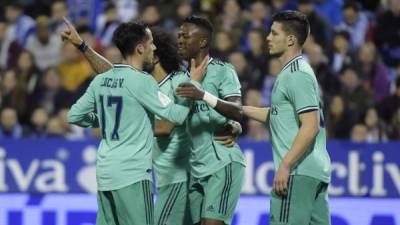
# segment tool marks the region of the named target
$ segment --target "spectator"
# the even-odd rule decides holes
[[[32,94],[37,88],[39,83],[40,75],[41,77],[40,72],[37,67],[34,60],[34,56],[29,52],[25,50],[23,51],[22,51],[18,58],[16,70],[17,76],[19,81],[18,83],[23,86],[26,90],[28,94]]]
[[[272,90],[278,75],[282,67],[282,66],[278,58],[271,58],[268,64],[268,74],[265,76],[261,93],[262,93],[263,104],[266,106],[270,107],[271,105],[271,96]]]
[[[259,84],[257,80],[252,78],[257,77],[251,75],[251,69],[247,62],[247,61],[242,52],[237,51],[232,53],[231,53],[229,57],[229,62],[234,66],[235,70],[236,71],[240,81],[243,93],[246,93],[248,89],[253,88],[259,88]]]
[[[7,44],[6,36],[7,30],[7,24],[5,20],[0,19],[0,69],[6,69],[7,65],[8,54],[9,50]]]
[[[67,43],[63,45],[62,54],[62,63],[58,65],[58,69],[60,73],[63,85],[65,89],[72,92],[76,90],[79,85],[89,77],[93,73],[89,63],[84,59],[83,59],[78,51],[72,44]]]
[[[104,57],[112,63],[114,64],[123,62],[122,61],[122,56],[119,50],[114,46],[110,46],[106,48],[104,52]]]
[[[248,33],[253,30],[256,29],[260,29],[262,30],[270,26],[271,20],[270,10],[271,10],[269,5],[268,5],[262,1],[256,1],[251,4],[250,9],[250,20],[246,22],[243,33],[242,34],[241,49],[246,50],[250,49],[250,41],[248,38]]]
[[[363,143],[367,142],[367,136],[368,132],[367,127],[363,124],[359,123],[359,124],[354,125],[351,130],[351,136],[350,140],[355,143]]]
[[[97,21],[96,32],[96,36],[100,41],[103,46],[109,46],[112,42],[112,37],[115,30],[120,23],[119,20],[117,10],[114,4],[112,3],[108,3],[103,13],[98,17]]]
[[[339,25],[343,20],[342,16],[341,9],[343,5],[343,0],[316,0],[315,3],[315,7],[318,14],[324,17],[325,17],[332,27],[335,27]]]
[[[166,18],[166,20],[164,24],[164,27],[168,30],[176,30],[179,25],[183,23],[182,22],[183,20],[191,15],[192,15],[193,9],[191,4],[187,1],[181,1],[180,3],[176,5],[175,9],[175,13],[168,18]]]
[[[390,122],[394,115],[400,108],[400,77],[398,77],[396,81],[396,88],[394,94],[391,95],[387,97],[380,103],[378,107],[380,116],[383,118],[386,123],[390,123]]]
[[[330,55],[329,59],[332,70],[338,75],[339,73],[345,65],[347,65],[351,64],[353,60],[352,61],[353,56],[351,52],[349,40],[350,40],[350,36],[348,32],[344,31],[338,31],[340,32],[335,32],[333,38],[333,50]]]
[[[246,93],[244,97],[244,105],[259,107],[264,107],[263,102],[260,91],[256,89],[249,89]]]
[[[61,124],[60,120],[56,117],[53,117],[49,119],[46,127],[46,137],[49,138],[63,138],[64,136],[64,132],[65,132],[62,127]]]
[[[310,29],[311,33],[314,38],[315,42],[319,44],[320,45],[324,45],[330,41],[329,36],[330,34],[331,36],[331,31],[329,25],[329,23],[315,11],[315,7],[314,2],[313,0],[299,0],[298,3],[298,10],[302,12],[307,15],[307,18],[310,24]]]
[[[400,60],[400,8],[400,4],[399,0],[389,0],[389,9],[379,15],[377,20],[375,32],[375,42],[380,50],[383,57],[385,63],[389,66],[395,66]]]
[[[46,109],[49,114],[53,114],[57,112],[61,109],[70,106],[72,102],[72,93],[68,92],[62,85],[60,76],[58,71],[54,68],[50,68],[43,72],[43,76],[41,80],[41,84],[39,88],[32,96],[30,102],[30,107],[31,109],[39,107]]]
[[[247,124],[248,125],[247,130],[246,139],[254,141],[265,141],[269,139],[269,136],[266,129],[265,125],[257,121],[253,120],[249,120]]]
[[[387,140],[387,136],[385,130],[384,124],[381,121],[378,115],[377,109],[372,107],[367,110],[367,111],[365,115],[364,122],[367,128],[367,142],[370,143],[376,143],[381,141],[385,141]]]
[[[40,70],[43,70],[49,67],[55,66],[60,63],[61,47],[62,43],[60,37],[55,33],[51,33],[50,21],[47,16],[39,16],[36,20],[36,28],[35,33],[28,38],[26,46],[26,49],[34,55],[35,63]]]
[[[265,36],[262,29],[253,29],[248,33],[249,49],[245,52],[245,56],[248,61],[249,66],[253,69],[251,75],[253,76],[252,80],[253,79],[257,81],[257,83],[262,83],[263,76],[265,73],[265,68],[267,64],[265,53],[266,46],[264,45],[265,43],[265,39],[264,41]]]
[[[100,54],[102,54],[104,50],[104,46],[100,40],[95,36],[93,31],[89,26],[85,25],[82,25],[77,27],[77,31],[85,42],[86,42],[87,45],[91,46],[94,50]]]
[[[227,60],[232,50],[232,44],[230,38],[226,32],[221,31],[215,34],[215,46],[214,50],[211,50],[211,54],[212,56],[222,60],[225,61]]]
[[[17,116],[17,112],[14,108],[6,107],[1,110],[1,114],[0,123],[1,121],[0,128],[0,137],[3,138],[17,139],[22,137],[23,135],[23,129],[21,125],[19,124]]]
[[[369,23],[368,19],[364,12],[362,11],[361,4],[353,0],[348,0],[344,5],[342,9],[342,14],[344,19],[342,23],[337,26],[337,29],[346,31],[351,34],[351,45],[352,49],[356,49],[360,47],[364,43],[367,32],[368,31]]]
[[[388,135],[389,139],[394,140],[399,140],[400,138],[400,108],[398,108],[396,112],[393,115],[391,119],[391,122],[388,129]]]
[[[358,52],[357,63],[357,67],[359,70],[360,77],[366,87],[370,89],[374,92],[375,102],[378,103],[383,99],[390,94],[389,89],[390,89],[389,70],[384,64],[379,61],[375,45],[371,42],[368,42],[361,46]]]
[[[157,26],[162,26],[162,20],[159,9],[157,4],[148,4],[144,6],[141,15],[141,19],[142,21],[150,26],[159,25]]]
[[[13,98],[14,92],[18,91],[17,90],[17,82],[18,84],[17,77],[15,71],[15,70],[10,69],[5,71],[2,75],[0,90],[1,94],[1,105],[4,106],[13,106]]]
[[[316,44],[312,44],[307,48],[305,52],[309,62],[312,67],[314,71],[319,84],[322,89],[323,99],[325,103],[330,100],[332,96],[338,94],[340,87],[340,83],[338,79],[334,74],[330,68],[328,64],[328,59],[324,54],[321,47]]]
[[[216,21],[215,26],[217,31],[222,31],[226,32],[229,36],[231,40],[233,46],[237,46],[239,44],[242,33],[245,25],[247,21],[242,12],[239,4],[237,0],[226,0],[223,5],[223,12],[216,19]]]
[[[364,112],[370,107],[374,105],[373,98],[373,93],[362,85],[358,75],[354,67],[348,66],[342,70],[340,79],[342,83],[341,95],[345,101],[345,105],[356,115],[356,120],[359,120],[362,112]]]
[[[346,107],[343,98],[339,95],[335,95],[332,100],[328,108],[328,113],[326,119],[327,136],[331,139],[348,139],[350,136],[350,130],[354,123],[354,117],[352,111]]]
[[[65,30],[65,26],[63,21],[63,17],[68,17],[68,9],[66,4],[65,1],[61,0],[57,0],[51,3],[51,15],[50,22],[51,30],[54,34],[58,34]]]
[[[7,20],[9,24],[9,29],[8,27],[7,35],[8,43],[11,43],[10,44],[15,40],[20,46],[25,47],[26,41],[29,35],[33,32],[35,25],[35,24],[32,18],[23,14],[23,7],[19,4],[16,2],[12,2],[14,3],[10,3],[5,6],[5,15]]]
[[[69,124],[67,120],[67,113],[68,115],[69,108],[61,108],[57,114],[57,117],[60,123],[61,127],[63,131],[64,137],[70,140],[77,140],[85,138],[85,130],[81,127],[79,127],[75,125]]]
[[[46,136],[46,127],[48,120],[48,112],[43,108],[36,108],[33,112],[30,120],[30,124],[28,133],[25,135],[26,137],[37,138],[42,138]]]

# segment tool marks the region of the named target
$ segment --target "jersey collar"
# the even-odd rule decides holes
[[[299,55],[295,57],[286,63],[284,67],[282,68],[280,72],[284,71],[290,64],[291,63],[298,59],[301,59],[302,57],[302,55]]]

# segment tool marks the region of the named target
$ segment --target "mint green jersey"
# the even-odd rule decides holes
[[[184,182],[188,180],[188,174],[190,169],[189,165],[190,147],[185,125],[175,126],[170,135],[163,137],[156,137],[153,152],[153,164],[155,171],[156,183],[157,187],[161,187],[167,185],[180,182]],[[183,105],[187,104],[183,99],[175,95],[175,91],[180,83],[190,80],[188,73],[178,73],[167,75],[159,84],[159,89],[173,101]]]
[[[316,137],[314,142],[310,146],[305,155],[294,167],[291,172],[292,175],[304,175],[312,177],[325,182],[330,182],[330,159],[326,147],[326,131],[325,131],[323,114],[318,83],[311,67],[300,55],[287,63],[279,74],[272,91],[271,100],[271,107],[269,119],[269,125],[271,137],[275,169],[278,170],[281,161],[291,148],[300,126],[299,119],[299,114],[315,110],[318,110],[320,115],[320,130]]]
[[[98,148],[96,168],[96,176],[99,191],[116,190],[142,180],[151,180],[154,114],[177,124],[182,124],[189,113],[189,108],[174,104],[171,99],[160,91],[156,82],[152,76],[127,65],[116,65],[112,69],[95,77],[83,96],[73,105],[68,115],[68,122],[87,127],[94,126],[98,123],[102,131],[102,139]]]
[[[228,120],[213,109],[205,102],[201,100],[196,100],[193,104],[191,111],[187,120],[187,127],[191,142],[192,149],[190,158],[191,172],[194,177],[204,177],[214,173],[233,161],[238,162],[245,165],[243,155],[238,145],[229,148],[222,145],[215,141],[213,137],[215,132],[219,130]],[[208,92],[223,99],[233,96],[241,96],[240,85],[237,75],[232,65],[214,59],[210,59],[205,77],[201,83],[203,89]]]

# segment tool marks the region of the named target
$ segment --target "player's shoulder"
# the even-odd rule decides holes
[[[233,67],[230,63],[223,61],[220,59],[211,57],[209,61],[208,67],[209,66],[210,66],[214,68],[219,68],[219,69],[223,68],[227,68],[228,67],[233,68]]]
[[[291,60],[283,67],[282,72],[282,73],[291,78],[300,76],[307,76],[305,77],[312,76],[310,77],[314,76],[314,74],[313,70],[308,62],[307,62],[301,55],[296,57]]]
[[[221,72],[230,72],[235,71],[234,66],[231,64],[227,62],[223,61],[219,59],[213,58],[211,58],[208,66],[210,67],[208,68]]]

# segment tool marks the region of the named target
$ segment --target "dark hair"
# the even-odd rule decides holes
[[[76,29],[79,34],[87,33],[94,34],[93,30],[91,29],[89,25],[85,24],[81,24],[83,25],[79,25]]]
[[[276,13],[272,18],[272,22],[277,22],[282,23],[284,31],[288,34],[291,34],[296,36],[298,41],[298,44],[302,46],[310,32],[310,25],[306,15],[305,14],[298,11],[294,11],[289,10]]]
[[[359,12],[362,8],[361,4],[358,2],[353,0],[349,0],[345,2],[342,8],[342,10],[348,9],[350,8],[357,12]]]
[[[338,36],[344,37],[347,41],[350,41],[350,36],[349,32],[348,32],[344,30],[335,30],[333,36],[334,38]]]
[[[163,69],[168,73],[176,72],[180,70],[181,63],[181,59],[179,55],[177,50],[177,46],[175,38],[170,34],[160,27],[154,26],[149,29],[151,29],[154,41],[154,45],[157,47],[154,53],[158,58]]]
[[[148,38],[147,35],[146,30],[147,26],[142,23],[138,22],[127,22],[129,23],[124,23],[120,24],[114,32],[113,37],[113,42],[117,48],[118,48],[122,55],[125,60],[128,55],[133,54],[134,49],[135,49],[138,44],[144,41]]]
[[[213,31],[213,27],[211,23],[206,19],[202,17],[196,16],[191,16],[184,19],[183,23],[190,23],[195,25],[201,28],[205,29],[208,34],[207,35],[208,41],[207,45],[209,45],[212,39]]]
[[[400,88],[400,77],[398,77],[395,82],[396,88]]]

